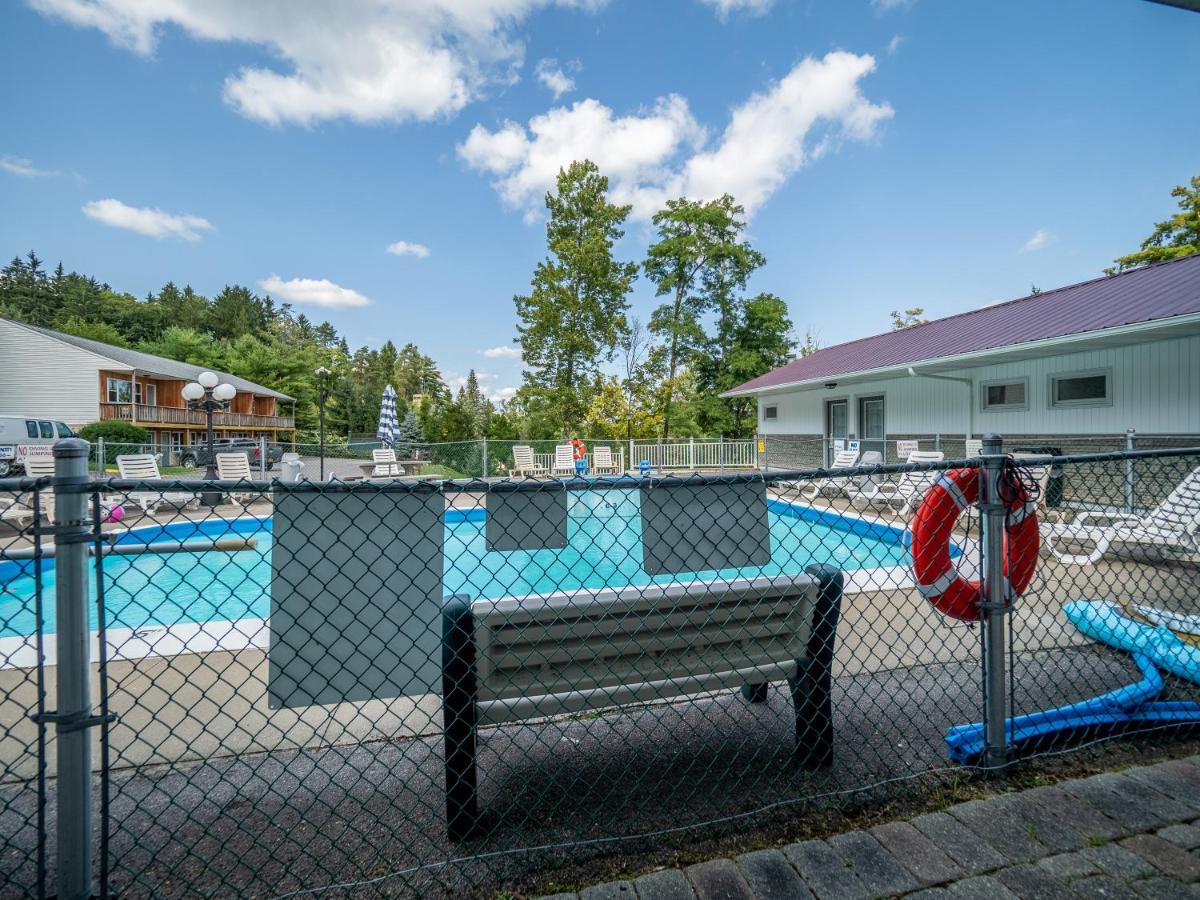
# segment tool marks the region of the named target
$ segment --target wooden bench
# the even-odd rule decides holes
[[[842,572],[832,566],[810,566],[803,575],[764,577],[708,584],[696,583],[589,590],[538,597],[513,597],[487,601],[455,596],[444,602],[442,666],[447,825],[452,840],[469,838],[479,823],[476,768],[477,727],[701,693],[720,688],[740,686],[750,702],[765,702],[768,682],[788,680],[795,713],[795,761],[806,769],[832,763],[831,672],[843,581]]]

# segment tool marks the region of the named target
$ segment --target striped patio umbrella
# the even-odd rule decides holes
[[[393,387],[389,383],[383,393],[378,426],[376,437],[382,443],[388,446],[393,446],[398,436],[398,423],[396,409],[396,403],[397,395]]]

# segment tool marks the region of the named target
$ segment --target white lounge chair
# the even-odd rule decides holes
[[[545,467],[538,464],[532,448],[526,445],[513,445],[513,456],[514,464],[512,470],[512,475],[530,477],[545,476],[549,475],[549,470]]]
[[[613,457],[611,448],[607,446],[596,446],[592,452],[592,466],[593,474],[600,475],[615,475],[620,474],[619,468]]]
[[[229,453],[219,453],[215,455],[219,481],[240,481],[251,482],[254,478],[254,473],[250,465],[248,454],[241,452],[231,452]],[[260,498],[260,492],[253,490],[232,491],[227,495],[232,502],[245,508]]]
[[[15,493],[0,495],[0,521],[11,524],[22,531],[34,522],[34,513],[31,494],[28,502],[22,495]]]
[[[1071,524],[1055,524],[1042,529],[1048,549],[1061,562],[1068,565],[1082,565],[1097,562],[1115,545],[1127,547],[1140,546],[1172,551],[1185,559],[1200,558],[1200,466],[1190,472],[1166,498],[1144,515],[1120,512],[1086,511],[1078,513]],[[1073,553],[1067,547],[1089,547],[1088,551]]]
[[[570,444],[563,444],[556,447],[554,463],[552,469],[551,474],[555,476],[571,476],[576,475],[574,455],[574,447]]]
[[[122,495],[122,499],[139,506],[146,515],[154,515],[160,506],[167,505],[178,509],[199,508],[199,493],[144,490],[135,490]],[[160,480],[161,478],[156,456],[151,454],[117,455],[118,470],[122,479],[136,481]]]
[[[828,478],[794,483],[799,490],[802,497],[811,501],[827,493],[835,495],[850,488],[854,479],[849,476],[838,476]],[[859,458],[859,449],[837,451],[829,469],[844,469],[851,468],[857,465]]]
[[[376,464],[371,476],[377,478],[400,477],[403,473],[403,468],[397,464],[397,457],[393,448],[382,448],[372,450],[373,460]]]
[[[936,479],[938,473],[929,471],[901,472],[897,479],[878,482],[867,480],[861,487],[848,492],[853,506],[860,509],[872,506],[885,506],[902,515],[914,510],[928,488]],[[914,464],[944,461],[944,453],[940,451],[922,451],[918,450],[909,455],[906,462]]]

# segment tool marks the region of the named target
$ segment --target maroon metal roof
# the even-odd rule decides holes
[[[1079,283],[948,317],[902,330],[891,331],[816,351],[732,389],[729,393],[750,391],[804,381],[897,366],[1184,315],[1200,312],[1200,253],[1185,258]]]

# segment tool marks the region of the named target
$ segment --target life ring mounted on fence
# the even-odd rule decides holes
[[[914,574],[918,589],[938,611],[949,617],[968,622],[980,619],[981,582],[964,579],[956,570],[950,556],[951,535],[959,515],[978,500],[982,469],[977,468],[960,468],[943,472],[926,493],[913,519],[911,545]],[[1023,487],[1018,486],[1008,506],[1005,530],[1004,576],[1006,605],[1025,592],[1032,580],[1038,560],[1039,532],[1036,516],[1036,502]]]
[[[573,459],[577,462],[584,459],[586,457],[587,449],[583,441],[577,438],[573,438],[570,442],[573,449]]]

